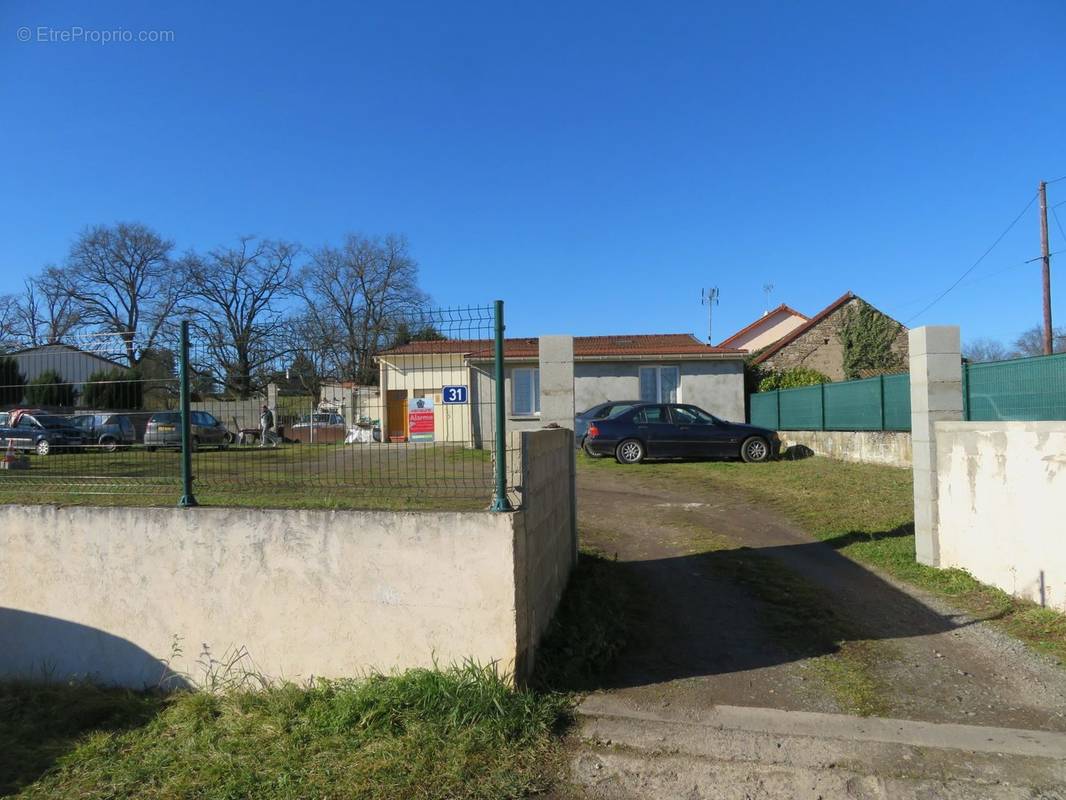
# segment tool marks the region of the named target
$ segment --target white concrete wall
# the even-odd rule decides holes
[[[935,422],[938,501],[939,566],[964,568],[979,580],[1060,611],[1066,611],[1066,422]]]
[[[813,454],[850,462],[876,464],[906,468],[912,467],[912,453],[911,436],[909,432],[877,431],[779,431],[784,448],[798,446],[808,448]]]
[[[182,676],[196,684],[204,677],[197,663],[204,642],[216,657],[245,647],[255,669],[270,677],[297,680],[356,675],[372,668],[388,671],[472,658],[524,673],[533,665],[536,642],[553,612],[572,565],[572,474],[556,467],[572,455],[571,432],[556,430],[525,434],[522,440],[528,459],[517,453],[524,482],[521,510],[514,513],[374,512],[285,510],[0,506],[0,674],[63,679],[79,675],[133,687],[158,684],[161,678]],[[178,641],[182,651],[164,667]]]

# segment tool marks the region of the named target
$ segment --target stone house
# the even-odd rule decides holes
[[[849,291],[806,322],[758,353],[751,362],[765,369],[783,371],[798,367],[804,367],[816,370],[824,374],[834,381],[847,380],[844,369],[844,350],[840,334],[850,310],[866,306],[873,307],[861,298]],[[900,329],[892,345],[892,351],[900,357],[900,364],[905,365],[908,359],[908,332],[904,326],[876,309],[876,313],[892,321]]]

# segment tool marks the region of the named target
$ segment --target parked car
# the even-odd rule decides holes
[[[84,447],[87,441],[86,436],[63,417],[39,412],[17,411],[10,413],[6,424],[0,428],[0,446],[4,449],[12,445],[18,450],[29,450],[43,456],[53,453],[58,449],[70,451]]]
[[[190,416],[191,442],[194,449],[204,446],[215,446],[221,449],[227,448],[232,442],[234,437],[224,424],[208,412],[200,411],[191,411]],[[170,412],[158,412],[152,415],[147,424],[144,439],[145,447],[150,451],[163,447],[181,447],[181,414],[175,410]]]
[[[622,464],[636,464],[646,459],[679,458],[740,458],[748,462],[762,462],[774,457],[780,449],[780,440],[776,432],[765,428],[722,420],[696,406],[684,404],[640,404],[609,418],[590,422],[586,436],[586,448],[593,453],[602,456],[613,455]]]
[[[126,415],[102,413],[77,415],[71,418],[71,423],[85,434],[87,441],[100,446],[109,452],[113,452],[120,446],[136,444],[136,431],[132,421]]]
[[[575,415],[575,446],[584,449],[587,454],[593,457],[600,457],[599,455],[591,452],[584,447],[587,430],[590,423],[596,420],[606,419],[616,414],[638,405],[642,401],[632,400],[630,401],[609,401],[601,403]]]
[[[348,428],[342,415],[334,412],[316,412],[312,414],[304,415],[299,421],[286,430],[286,436],[291,439],[302,442],[331,443],[344,441]]]

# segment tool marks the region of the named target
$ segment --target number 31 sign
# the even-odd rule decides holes
[[[442,398],[444,404],[466,404],[468,401],[468,387],[464,385],[457,385],[455,386],[446,386],[442,387]]]

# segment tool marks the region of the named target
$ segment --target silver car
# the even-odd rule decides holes
[[[150,451],[160,448],[181,447],[181,416],[178,411],[158,412],[152,415],[147,424],[144,440],[146,448]],[[205,446],[214,446],[224,450],[233,442],[233,435],[222,423],[209,413],[202,411],[191,411],[190,416],[191,441],[193,449]]]

